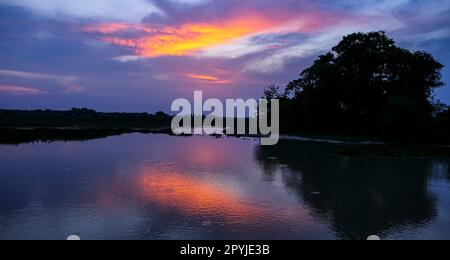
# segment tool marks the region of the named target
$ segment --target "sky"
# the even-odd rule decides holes
[[[430,52],[443,64],[450,66],[450,0],[210,0],[21,0],[0,0],[0,108],[25,109],[69,109],[73,107],[85,107],[103,111],[146,112],[169,111],[172,101],[178,98],[192,98],[194,90],[203,90],[205,98],[259,98],[266,86],[272,84],[284,86],[294,79],[320,55],[327,52],[346,35],[355,32],[385,31],[402,47]],[[450,86],[436,90],[435,97],[450,105]],[[450,83],[450,70],[446,67],[443,71],[444,82]]]

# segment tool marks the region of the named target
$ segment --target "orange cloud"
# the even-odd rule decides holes
[[[270,19],[267,17],[259,15],[244,15],[246,16],[230,19],[222,22],[200,23],[189,23],[178,26],[158,26],[139,24],[113,23],[108,24],[92,25],[85,27],[84,31],[90,33],[100,33],[102,41],[117,45],[130,47],[134,48],[137,55],[148,57],[171,56],[180,56],[189,55],[201,50],[223,44],[242,37],[262,32],[269,29],[282,25],[285,20],[281,19]],[[113,35],[130,31],[138,31],[146,35],[135,38],[128,38]]]
[[[195,79],[210,81],[219,81],[220,79],[216,77],[212,76],[205,75],[191,74],[186,74],[186,76],[190,78]]]
[[[247,17],[226,22],[222,24],[188,24],[184,25],[180,28],[175,29],[173,34],[168,34],[158,35],[145,39],[142,44],[142,55],[150,57],[154,56],[167,55],[181,56],[190,54],[208,47],[210,47],[225,43],[234,39],[258,32],[270,27],[273,26],[272,22],[267,21],[259,17]]]
[[[18,86],[10,85],[0,85],[0,93],[14,95],[33,95],[48,94],[48,92],[35,88],[31,88]]]
[[[339,14],[322,11],[312,11],[296,12],[289,10],[275,10],[265,11],[261,13],[247,10],[237,14],[233,14],[221,19],[202,22],[189,22],[178,25],[139,24],[133,23],[108,23],[85,26],[84,31],[93,35],[103,42],[130,48],[136,56],[151,58],[166,56],[184,56],[198,54],[210,50],[206,55],[216,55],[220,53],[228,57],[238,57],[247,53],[262,51],[270,49],[284,47],[278,41],[264,43],[246,42],[247,37],[255,35],[271,34],[304,33],[308,34],[318,32],[349,18]]]
[[[196,80],[203,81],[211,83],[221,84],[225,84],[231,82],[228,80],[223,80],[218,77],[214,76],[198,74],[186,73],[184,76],[190,79]]]

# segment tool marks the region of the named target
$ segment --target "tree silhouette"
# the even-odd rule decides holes
[[[405,49],[397,47],[395,41],[386,36],[385,32],[372,32],[370,33],[357,33],[346,36],[343,40],[328,53],[319,57],[312,66],[306,69],[301,73],[299,78],[291,82],[286,89],[286,96],[290,98],[282,107],[297,119],[296,130],[316,131],[324,132],[388,136],[403,137],[406,130],[410,137],[423,134],[435,111],[435,107],[432,96],[434,89],[444,86],[441,75],[442,65],[429,54],[424,52],[411,52]]]
[[[280,89],[282,88],[279,86],[274,85],[270,85],[266,87],[264,91],[263,99],[269,100],[270,101],[272,99],[280,99],[284,98],[284,96],[281,92]]]

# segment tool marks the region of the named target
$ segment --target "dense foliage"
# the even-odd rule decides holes
[[[433,91],[437,88],[444,86],[441,75],[441,71],[444,66],[433,58],[430,54],[423,52],[413,52],[396,46],[395,41],[386,36],[385,32],[372,32],[367,34],[357,33],[346,36],[343,40],[328,53],[319,57],[312,66],[306,69],[301,73],[299,78],[291,82],[287,87],[285,93],[280,94],[276,87],[271,86],[266,90],[265,97],[282,97],[282,132],[304,132],[372,136],[395,139],[424,140],[438,132],[441,136],[446,126],[448,130],[448,108],[433,99]]]

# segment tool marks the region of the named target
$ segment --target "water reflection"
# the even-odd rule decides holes
[[[189,176],[191,173],[182,171],[170,165],[163,165],[157,168],[155,167],[150,167],[142,169],[138,181],[138,185],[144,197],[153,202],[165,207],[172,208],[182,212],[187,215],[196,216],[222,217],[226,216],[238,219],[252,219],[262,214],[262,210],[254,206],[243,204],[246,198],[236,189],[223,183],[217,183],[197,177]]]
[[[178,144],[171,146],[172,150],[170,150],[171,156],[170,161],[174,161],[179,164],[184,168],[188,167],[203,168],[214,168],[218,169],[225,168],[236,167],[241,164],[241,157],[244,152],[236,149],[236,143],[229,141],[224,141],[227,139],[218,139],[210,137],[179,137],[179,141]],[[218,144],[222,144],[219,147]]]
[[[449,161],[444,159],[388,159],[376,157],[346,157],[334,155],[318,144],[311,145],[295,142],[282,142],[274,147],[259,147],[258,141],[234,138],[181,137],[136,134],[79,143],[58,143],[11,146],[0,146],[0,239],[63,239],[72,233],[88,239],[364,239],[370,234],[376,234],[385,238],[450,238],[450,198]]]
[[[271,178],[276,174],[282,174],[284,184],[299,197],[301,201],[309,206],[316,216],[331,224],[339,237],[346,239],[364,239],[371,234],[386,235],[407,228],[421,229],[427,226],[437,216],[436,199],[429,191],[427,181],[434,164],[423,160],[390,159],[363,157],[342,157],[327,152],[326,147],[316,144],[312,145],[296,142],[281,142],[278,146],[258,148],[256,152],[256,156],[260,163],[265,175]]]

